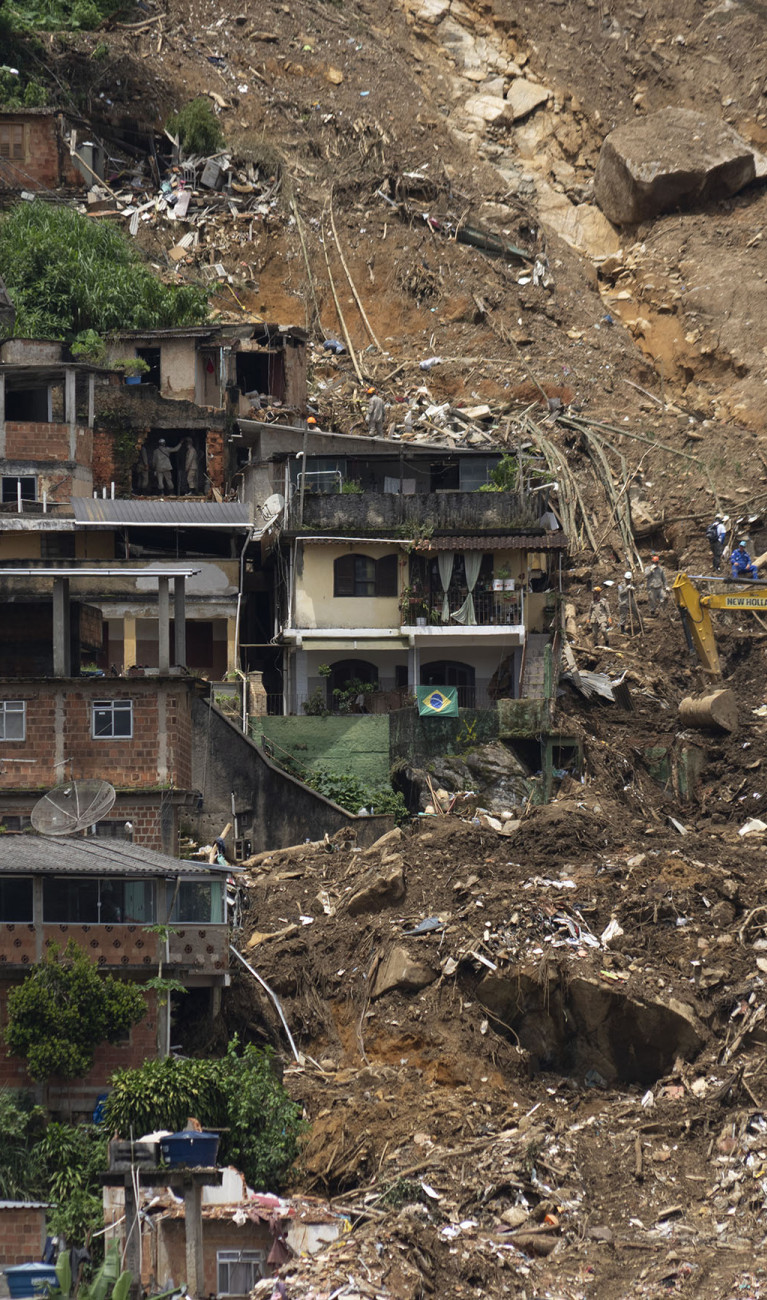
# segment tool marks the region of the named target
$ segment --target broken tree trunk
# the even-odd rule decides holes
[[[680,721],[686,726],[704,729],[714,729],[733,732],[737,729],[738,721],[736,696],[731,690],[724,688],[704,696],[693,696],[684,698],[680,703],[679,708]]]

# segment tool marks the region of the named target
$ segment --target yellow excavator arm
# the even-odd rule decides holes
[[[696,653],[703,672],[713,680],[720,680],[723,675],[710,613],[711,609],[758,611],[767,611],[767,585],[755,581],[746,588],[729,593],[701,594],[698,589],[686,573],[679,573],[673,583],[673,593],[676,604],[679,609],[689,646]]]

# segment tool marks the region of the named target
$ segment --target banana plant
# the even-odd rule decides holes
[[[55,1267],[58,1282],[58,1286],[48,1288],[46,1300],[127,1300],[132,1280],[130,1271],[120,1271],[120,1250],[117,1242],[112,1242],[107,1249],[104,1260],[90,1283],[79,1285],[73,1280],[68,1250],[61,1253]]]

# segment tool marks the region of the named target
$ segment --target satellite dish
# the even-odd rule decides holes
[[[86,779],[62,784],[52,789],[36,803],[31,813],[31,821],[35,830],[43,835],[58,836],[68,835],[84,829],[100,820],[110,811],[116,800],[116,791],[108,781],[96,779]]]
[[[274,493],[268,497],[261,507],[262,516],[267,520],[271,520],[282,511],[285,505],[285,499],[283,495],[279,493]]]

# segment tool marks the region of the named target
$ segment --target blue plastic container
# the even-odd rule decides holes
[[[39,1300],[41,1293],[41,1285],[47,1283],[54,1287],[59,1286],[55,1268],[51,1265],[38,1262],[30,1262],[24,1264],[3,1268],[12,1300],[25,1300],[30,1297],[35,1297]]]
[[[215,1166],[219,1142],[219,1134],[190,1130],[184,1130],[160,1139],[161,1153],[167,1165],[176,1166],[211,1167]]]

